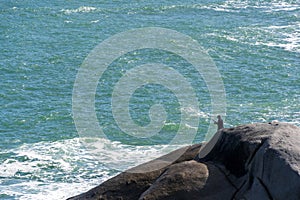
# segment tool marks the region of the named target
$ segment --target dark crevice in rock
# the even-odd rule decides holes
[[[245,165],[245,167],[251,165],[251,163],[256,155],[256,154],[261,148],[265,143],[266,139],[262,139],[261,143],[259,144],[258,145],[255,149],[251,154],[249,159]]]
[[[240,187],[236,189],[236,190],[233,194],[231,198],[231,200],[236,200],[237,199],[236,196],[241,189],[242,188],[243,188],[247,181],[245,180],[240,186]]]
[[[257,177],[256,176],[257,179],[263,187],[267,194],[269,198],[269,199],[274,200],[274,199],[271,194],[269,190],[265,184],[263,182],[261,178]]]
[[[220,165],[215,165],[219,170],[220,172],[224,174],[224,176],[229,183],[235,188],[235,191],[230,199],[231,200],[236,200],[236,196],[235,198],[236,195],[240,190],[246,183],[246,180],[244,180],[242,184],[238,187],[237,187],[236,183],[233,183],[235,182],[231,180],[229,176],[230,174],[228,175]]]
[[[224,173],[224,176],[229,183],[236,189],[238,189],[234,183],[229,177],[226,172],[222,169],[223,168],[218,165],[214,165],[223,175]]]

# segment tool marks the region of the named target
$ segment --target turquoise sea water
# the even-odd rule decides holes
[[[85,58],[96,45],[115,34],[135,28],[152,27],[162,27],[172,29],[187,35],[198,41],[213,59],[222,77],[226,92],[227,109],[225,127],[231,127],[239,124],[277,120],[284,121],[300,126],[300,1],[184,1],[86,1],[71,1],[56,0],[49,2],[27,0],[23,1],[8,0],[0,2],[0,104],[0,199],[63,199],[87,190],[123,170],[159,155],[160,146],[167,145],[178,129],[181,112],[187,112],[192,117],[200,117],[200,122],[194,143],[201,142],[210,122],[210,98],[204,81],[195,74],[191,66],[181,58],[170,53],[149,49],[137,51],[124,55],[114,62],[98,85],[95,105],[98,119],[108,139],[90,140],[89,143],[101,144],[102,150],[95,158],[81,143],[72,116],[72,91],[77,72]],[[200,111],[188,110],[181,110],[174,94],[162,86],[153,84],[143,86],[136,91],[131,100],[130,106],[132,118],[137,124],[146,125],[150,120],[148,113],[150,106],[158,102],[164,105],[168,115],[166,123],[159,135],[150,139],[136,139],[122,132],[114,121],[110,108],[111,94],[114,84],[128,69],[141,64],[158,61],[173,67],[185,75],[195,89],[200,103]]]

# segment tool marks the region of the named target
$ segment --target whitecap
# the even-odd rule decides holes
[[[16,180],[8,185],[2,184],[0,188],[1,193],[21,199],[63,199],[86,191],[122,171],[151,160],[163,155],[182,146],[183,145],[172,145],[136,146],[124,144],[117,141],[113,141],[103,138],[76,138],[51,142],[41,142],[33,144],[24,144],[18,148],[12,149],[5,152],[13,155],[0,164],[0,176],[7,179]],[[168,147],[168,151],[166,153],[166,147]]]
[[[97,23],[101,20],[94,20],[92,21],[90,22],[92,23]]]
[[[159,157],[165,154],[182,146],[183,145],[148,145],[142,146],[136,145],[136,146],[124,144],[120,142],[114,141],[110,141],[106,139],[82,138],[82,141],[85,145],[88,152],[93,158],[93,159],[99,161],[97,162],[103,163],[106,167],[120,171],[123,171],[135,166],[149,161]]]
[[[67,20],[63,21],[66,23],[73,23],[73,21]]]
[[[293,11],[299,9],[299,4],[292,4],[287,2],[281,1],[277,2],[273,2],[269,4],[271,5],[267,5],[263,8],[265,8],[265,12],[270,12],[287,11]]]
[[[86,189],[96,185],[96,183],[102,182],[115,174],[114,173],[110,174],[111,169],[106,168],[102,165],[96,162],[93,156],[89,155],[84,146],[80,142],[80,138],[64,140],[53,142],[41,142],[33,144],[24,144],[18,148],[9,150],[5,152],[13,155],[0,164],[0,177],[5,177],[6,179],[15,180],[10,185],[1,185],[0,190],[2,193],[10,196],[18,196],[18,199],[48,199],[56,193],[58,194],[62,194],[62,197],[70,196],[70,191],[65,188],[72,187],[73,183],[80,183],[83,187],[75,193],[84,192]],[[37,198],[39,197],[48,197],[46,198]],[[34,185],[42,185],[38,187]]]
[[[82,6],[76,9],[63,9],[60,11],[66,14],[79,13],[87,13],[96,11],[97,9],[96,7]]]
[[[50,200],[65,199],[79,194],[86,191],[99,184],[99,180],[87,180],[80,183],[76,182],[68,183],[60,183],[62,182],[56,183],[55,182],[49,183],[45,183],[38,181],[30,181],[19,183],[13,184],[8,187],[6,186],[0,186],[1,194],[6,194],[4,195],[12,196],[20,200],[44,199]]]
[[[210,118],[208,113],[206,113],[202,111],[199,109],[195,109],[191,107],[187,107],[179,109],[182,111],[180,112],[184,112],[188,114],[189,116],[194,117]]]

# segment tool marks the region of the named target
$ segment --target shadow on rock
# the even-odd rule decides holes
[[[201,151],[206,151],[205,156],[199,156],[199,151],[204,145],[198,144],[190,146],[177,150],[159,158],[131,169],[118,175],[87,192],[68,199],[75,200],[83,199],[90,200],[94,199],[101,200],[153,200],[157,199],[168,200],[217,200],[242,199],[257,200],[274,199],[279,200],[283,199],[296,200],[300,200],[300,128],[286,123],[277,123],[262,123],[243,125],[233,128],[219,130],[214,146],[207,151],[204,147]],[[170,162],[181,151],[180,157],[174,161]],[[133,170],[140,173],[131,173],[130,170]],[[154,167],[155,170],[150,171]]]

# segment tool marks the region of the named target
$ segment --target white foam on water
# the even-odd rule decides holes
[[[299,4],[293,4],[283,1],[279,1],[277,2],[271,2],[270,5],[263,7],[265,8],[265,12],[270,12],[287,11],[293,11],[299,9]]]
[[[248,6],[247,2],[239,1],[226,1],[222,3],[217,3],[203,4],[199,3],[195,4],[182,4],[172,5],[162,6],[160,7],[160,11],[170,10],[179,9],[186,9],[184,8],[190,9],[207,10],[211,10],[223,12],[240,12],[239,9],[244,8],[245,8]]]
[[[284,49],[286,51],[300,53],[300,22],[291,24],[282,26],[283,25],[273,25],[265,27],[261,27],[257,26],[253,27],[240,27],[224,34],[208,34],[208,36],[215,37],[224,38],[229,41],[238,42],[242,44],[252,45],[255,46],[259,46],[276,47]]]
[[[205,9],[214,10],[220,12],[236,12],[238,13],[242,11],[240,10],[247,9],[257,9],[267,13],[273,12],[286,11],[292,11],[299,10],[299,4],[287,2],[285,1],[265,2],[246,1],[236,0],[228,0],[221,3],[214,3],[206,5],[198,4],[192,5],[191,8],[201,9]]]
[[[24,182],[17,184],[12,185],[8,187],[6,186],[0,186],[1,193],[13,197],[17,199],[24,200],[41,199],[50,200],[65,199],[77,195],[81,193],[89,190],[99,184],[101,182],[94,180],[87,180],[81,183],[43,183],[36,181],[30,181]]]
[[[92,20],[94,21],[90,21],[90,23],[97,23],[101,20]]]
[[[9,150],[3,153],[10,153],[14,155],[0,164],[0,177],[1,182],[0,189],[1,193],[24,200],[31,199],[62,199],[79,194],[88,190],[120,172],[158,157],[168,152],[162,151],[167,145],[141,146],[134,146],[112,141],[102,138],[98,139],[94,138],[76,138],[74,139],[62,140],[54,142],[41,142],[33,144],[24,144],[18,148]],[[180,145],[174,146],[167,150],[174,150],[180,147]]]
[[[240,12],[241,9],[245,9],[249,6],[247,2],[248,1],[225,1],[224,3],[216,6],[217,7],[211,8],[216,11],[227,12]]]
[[[21,199],[63,199],[87,190],[104,181],[117,173],[110,173],[111,170],[94,161],[93,157],[86,152],[79,139],[78,138],[53,142],[41,142],[33,144],[25,144],[18,148],[3,153],[12,153],[15,155],[0,164],[0,175],[2,183],[0,187],[1,193]],[[4,183],[8,181],[11,183]]]
[[[85,139],[84,143],[88,150],[91,155],[100,163],[104,163],[106,167],[120,171],[123,171],[140,164],[147,162],[170,152],[170,150],[175,150],[185,145],[172,145],[174,146],[166,145],[159,145],[135,146],[123,144],[119,142],[114,141],[114,142],[104,139],[100,139],[89,141],[87,141],[92,139]]]
[[[276,41],[258,41],[254,44],[257,45],[263,45],[271,47],[277,47],[285,49],[287,51],[295,52],[300,53],[300,22],[297,23],[288,25],[280,26],[270,26],[263,29],[265,31],[270,34],[277,34],[273,37],[278,39],[274,40]]]
[[[73,23],[73,21],[69,20],[67,20],[63,21],[68,24],[69,23]]]
[[[86,6],[82,6],[76,9],[63,9],[60,11],[66,14],[79,13],[87,13],[97,11],[97,8],[96,7]]]
[[[25,165],[21,162],[17,161],[13,159],[6,159],[0,166],[0,177],[12,177],[19,171],[33,172],[35,170],[32,168],[33,167],[26,164]]]
[[[208,116],[210,115],[198,109],[195,109],[191,107],[183,108],[184,107],[180,108],[181,112],[184,112],[188,114],[189,116],[194,117],[209,118],[211,118]]]

